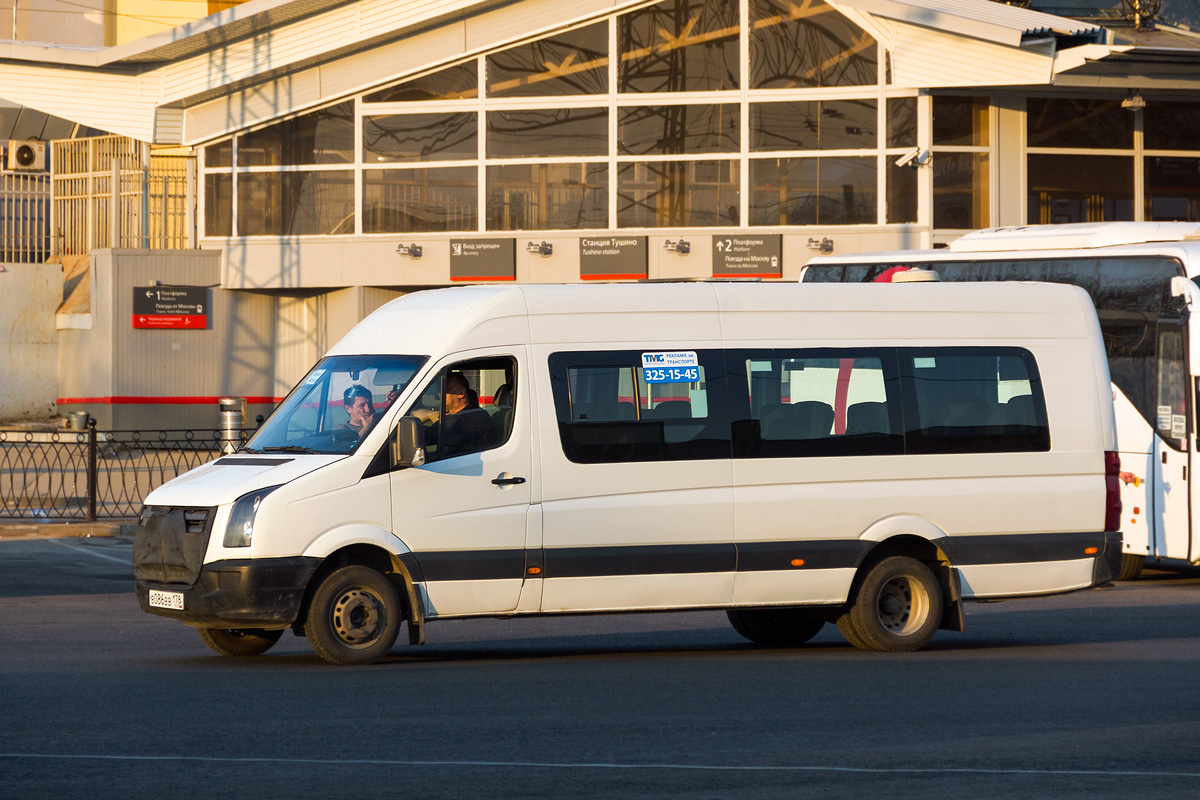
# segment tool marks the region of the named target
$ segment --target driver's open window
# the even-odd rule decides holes
[[[510,357],[492,357],[459,362],[440,371],[425,387],[405,415],[418,417],[425,424],[426,460],[431,461],[493,449],[507,441],[512,432],[516,393],[516,362]]]

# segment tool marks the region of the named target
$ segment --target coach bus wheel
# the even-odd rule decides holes
[[[368,567],[353,565],[336,570],[324,577],[313,595],[304,627],[305,634],[318,655],[328,662],[341,665],[370,664],[386,656],[395,642],[403,615],[400,600],[394,588],[385,576]]]
[[[860,585],[851,605],[848,623],[867,649],[891,652],[909,652],[919,649],[928,643],[938,628],[941,620],[943,603],[940,586],[932,571],[923,563],[907,557],[897,556],[884,559],[871,568]]]
[[[1141,555],[1127,554],[1122,554],[1120,573],[1116,579],[1122,581],[1133,580],[1139,577],[1143,569],[1145,561],[1145,556]]]
[[[814,637],[824,627],[824,620],[803,609],[787,608],[776,609],[730,609],[726,612],[729,620],[736,631],[750,641],[770,646],[787,647],[800,645]]]
[[[200,628],[196,630],[203,642],[216,652],[222,655],[239,657],[261,655],[278,642],[283,632],[283,630]]]

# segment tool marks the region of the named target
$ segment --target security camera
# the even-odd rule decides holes
[[[922,152],[920,147],[914,147],[912,150],[899,157],[895,162],[895,166],[900,167],[916,162],[913,166],[920,166],[923,162],[921,159]]]

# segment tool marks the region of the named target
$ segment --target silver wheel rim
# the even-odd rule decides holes
[[[331,614],[332,627],[339,639],[348,646],[361,648],[368,646],[378,639],[381,633],[385,629],[387,620],[385,607],[381,597],[361,587],[349,587],[339,596],[332,609]]]
[[[885,583],[877,596],[876,611],[878,620],[884,629],[893,634],[900,636],[911,635],[921,628],[929,614],[930,604],[929,595],[922,584],[905,576],[897,576]]]

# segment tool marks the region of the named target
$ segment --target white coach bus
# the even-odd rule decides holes
[[[1200,359],[1200,319],[1192,320],[1200,295],[1195,282],[1200,273],[1200,224],[1119,222],[1029,226],[982,230],[963,236],[944,249],[861,254],[813,259],[800,277],[803,283],[858,283],[885,280],[901,266],[934,270],[942,281],[1041,281],[1073,284],[1086,289],[1097,309],[1112,378],[1122,472],[1123,538],[1122,580],[1136,578],[1147,559],[1158,566],[1200,564],[1200,482],[1193,479],[1198,430],[1195,421]]]
[[[466,287],[409,294],[372,313],[316,364],[243,449],[168,482],[147,497],[134,542],[136,590],[143,609],[196,627],[210,648],[230,656],[262,653],[290,628],[333,664],[369,663],[387,655],[406,620],[411,644],[423,641],[426,621],[470,617],[708,609],[725,610],[736,631],[758,643],[794,646],[834,622],[849,642],[864,649],[907,651],[924,646],[939,628],[963,629],[961,602],[1085,589],[1114,579],[1120,563],[1118,464],[1109,375],[1094,309],[1082,289],[1059,285],[905,283],[871,286],[722,283],[645,285]]]

